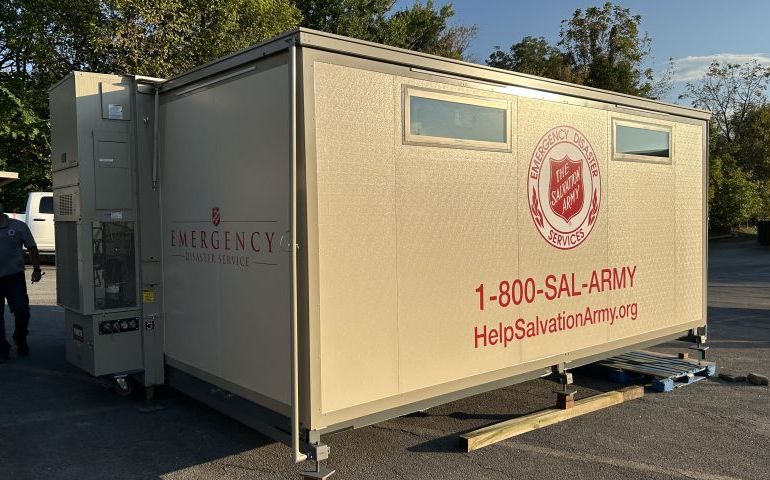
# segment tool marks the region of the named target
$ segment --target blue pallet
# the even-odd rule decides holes
[[[620,383],[637,383],[651,379],[651,389],[660,392],[668,392],[680,387],[691,384],[716,374],[716,363],[690,359],[684,359],[654,352],[638,351],[615,356],[598,363],[609,369],[610,380]]]
[[[624,370],[615,368],[609,369],[609,374],[610,380],[617,383],[628,384],[637,383],[645,379],[645,376]]]

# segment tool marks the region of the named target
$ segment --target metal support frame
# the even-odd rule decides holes
[[[291,445],[290,420],[286,416],[209,383],[174,367],[166,365],[166,377],[169,386],[238,421],[266,436],[287,445]]]
[[[292,295],[291,308],[291,407],[290,411],[291,443],[295,464],[310,459],[315,462],[315,469],[311,471],[306,471],[302,473],[304,479],[326,479],[333,475],[335,471],[322,466],[321,462],[328,459],[330,450],[328,446],[320,442],[320,437],[314,442],[310,442],[303,445],[300,438],[299,405],[299,390],[298,289],[298,247],[297,243],[298,233],[298,197],[297,174],[298,153],[297,70],[297,47],[295,37],[286,40],[291,43],[289,48],[290,64],[290,104],[291,142],[290,150],[291,164],[291,288]],[[307,453],[302,452],[304,446]]]
[[[144,413],[148,413],[163,410],[166,408],[164,406],[154,401],[155,393],[155,385],[144,386],[144,400],[143,405],[137,408],[140,412]]]
[[[708,336],[708,329],[707,324],[690,330],[687,335],[680,338],[680,340],[694,343],[696,344],[687,348],[690,350],[697,351],[698,359],[704,361],[706,358],[706,353],[709,348],[706,344]]]
[[[573,385],[573,374],[567,371],[566,364],[562,363],[552,367],[552,377],[555,377],[561,387],[552,391],[556,394],[556,400],[557,408],[566,409],[574,407],[575,395],[577,391],[574,387],[570,389],[570,385]]]
[[[155,387],[151,385],[149,386],[145,386],[144,391],[144,397],[145,403],[148,403],[153,401],[155,394]]]
[[[695,345],[689,347],[689,349],[698,352],[698,359],[702,361],[706,361],[706,354],[709,347],[705,345],[706,341],[706,335],[695,335]]]
[[[322,479],[326,479],[332,476],[335,472],[335,471],[322,466],[321,461],[328,459],[330,452],[330,447],[320,442],[320,437],[319,441],[308,445],[307,450],[308,458],[316,464],[314,470],[303,471],[302,474],[303,479],[313,479],[317,480]]]
[[[291,419],[286,416],[266,408],[226,390],[215,386],[183,371],[167,365],[167,379],[170,386],[224,414],[250,427],[263,435],[290,446],[292,445]],[[330,452],[330,447],[322,443],[319,432],[305,430],[301,438],[297,438],[297,447],[308,453],[304,457],[314,461],[315,465],[313,469],[302,473],[303,478],[310,479],[326,479],[336,472],[322,466],[321,462],[328,459]]]

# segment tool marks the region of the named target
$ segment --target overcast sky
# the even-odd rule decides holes
[[[652,39],[651,65],[657,72],[665,67],[670,57],[675,61],[675,90],[667,100],[674,101],[684,82],[700,78],[713,59],[735,62],[743,62],[755,58],[770,65],[770,1],[766,0],[626,0],[613,2],[631,9],[632,13],[642,15],[642,28]],[[525,36],[543,36],[553,43],[557,42],[561,19],[570,19],[575,9],[603,5],[603,1],[577,0],[434,0],[437,6],[452,2],[456,12],[456,22],[477,26],[479,31],[470,51],[477,63],[484,63],[495,45],[501,45],[506,49]],[[410,6],[414,0],[398,0],[398,7]]]

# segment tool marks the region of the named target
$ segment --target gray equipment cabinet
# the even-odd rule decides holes
[[[153,232],[152,221],[140,229],[140,208],[157,209],[157,201],[149,178],[145,188],[137,190],[140,177],[150,175],[146,165],[140,165],[139,159],[151,162],[153,87],[143,87],[136,77],[73,72],[50,89],[50,106],[52,125],[52,163],[57,252],[57,303],[65,309],[67,360],[95,376],[114,376],[123,389],[130,389],[125,376],[134,373],[142,384],[151,385],[163,383],[162,354],[162,328],[158,328],[156,305],[159,299],[156,292],[159,260],[156,238],[143,244],[140,232]],[[145,144],[150,145],[150,152],[141,149]]]

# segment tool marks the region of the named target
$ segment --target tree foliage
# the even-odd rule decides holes
[[[467,59],[467,50],[470,42],[476,33],[476,28],[471,26],[449,26],[449,20],[455,14],[451,5],[445,5],[436,10],[432,0],[428,0],[425,5],[417,2],[410,8],[393,13],[386,21],[374,41],[398,47],[456,59]]]
[[[99,50],[97,40],[101,26],[100,19],[101,15],[99,2],[94,0],[7,0],[0,4],[0,71],[3,75],[12,74],[35,74],[29,77],[44,82],[50,81],[49,74],[57,75],[65,73],[71,68],[98,63]]]
[[[449,21],[454,16],[454,9],[450,4],[444,5],[437,9],[432,0],[428,0],[424,5],[418,1],[409,8],[393,12],[394,0],[293,0],[303,17],[302,25],[306,27],[407,49],[458,59],[467,59],[467,51],[470,41],[476,33],[476,28],[462,25],[450,25]]]
[[[503,51],[497,45],[487,61],[488,65],[527,74],[567,81],[573,81],[572,69],[566,55],[559,49],[549,44],[545,37],[538,37],[526,36],[519,42],[511,46],[508,53]]]
[[[694,106],[710,110],[713,116],[710,149],[711,160],[710,171],[710,226],[718,230],[729,230],[755,219],[770,219],[770,142],[770,106],[765,95],[770,82],[770,69],[752,61],[744,64],[712,62],[702,80],[687,83],[685,93],[679,97],[690,100]]]
[[[641,16],[631,14],[631,10],[608,2],[601,7],[591,7],[584,10],[579,9],[575,11],[571,19],[562,21],[559,45],[568,57],[579,82],[589,86],[642,96],[648,96],[652,89],[652,69],[640,67],[649,53],[651,41],[648,35],[640,30]]]
[[[709,197],[709,226],[711,230],[721,232],[730,231],[739,225],[748,222],[759,214],[763,207],[763,199],[760,193],[759,183],[752,180],[751,175],[737,166],[732,158],[728,156],[715,155],[710,160]]]
[[[744,64],[726,63],[714,61],[710,65],[704,77],[696,82],[687,82],[685,92],[679,98],[690,100],[694,106],[712,111],[713,119],[717,126],[719,134],[729,141],[735,140],[736,130],[744,122],[751,111],[765,106],[767,102],[766,93],[770,78],[770,67],[762,66],[756,60]]]
[[[746,111],[735,116],[742,116],[741,120],[734,119],[734,142],[735,157],[739,166],[746,171],[751,172],[759,180],[770,180],[770,105],[765,104],[760,106],[753,106]]]
[[[106,19],[104,40],[111,70],[117,72],[139,72],[145,75],[160,77],[169,77],[261,41],[298,25],[300,18],[300,12],[286,0],[164,0],[160,3],[156,0],[105,0],[103,8]]]
[[[386,21],[387,14],[394,6],[394,0],[294,0],[294,4],[300,11],[303,19],[301,24],[306,27],[340,35],[350,36],[364,40],[374,40],[378,33],[377,31]]]
[[[486,63],[491,66],[538,75],[579,84],[640,96],[651,97],[665,92],[666,74],[659,84],[654,81],[652,69],[643,67],[649,54],[651,41],[648,35],[640,30],[641,19],[640,15],[632,15],[630,9],[607,2],[602,6],[576,10],[571,18],[561,21],[560,38],[556,45],[551,45],[543,38],[524,37],[520,42],[513,44],[507,53],[496,46]]]
[[[89,37],[93,34],[91,19],[99,16],[98,8],[87,0],[63,0],[55,2],[51,0],[8,0],[0,4],[0,168],[20,173],[20,180],[2,189],[0,196],[5,208],[17,210],[23,208],[26,191],[50,188],[49,131],[47,105],[47,89],[52,83],[72,69],[99,62]]]
[[[47,120],[43,118],[7,87],[0,85],[0,119],[0,170],[19,172],[20,179],[3,188],[0,192],[0,201],[6,211],[21,210],[24,205],[26,192],[50,185],[51,177],[49,155],[50,157],[49,128]]]

